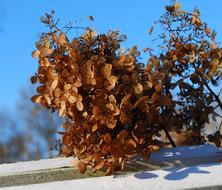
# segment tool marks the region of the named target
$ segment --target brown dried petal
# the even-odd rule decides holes
[[[65,92],[66,91],[70,90],[73,86],[72,84],[65,84],[64,87]]]
[[[44,97],[48,105],[52,104],[51,103],[51,100],[49,96],[45,95]]]
[[[113,76],[115,75],[111,75],[107,77],[107,79],[109,83],[106,88],[108,91],[112,90],[115,86],[116,82],[118,78],[119,77]]]
[[[128,113],[122,112],[120,115],[120,122],[123,124],[128,125],[126,124],[131,124],[132,120],[131,114],[130,116]]]
[[[107,63],[105,65],[101,70],[101,72],[104,78],[105,77],[106,78],[111,75],[112,67],[112,65]]]
[[[68,101],[71,103],[75,103],[77,100],[78,99],[74,96],[70,95],[68,98]]]
[[[103,137],[103,138],[105,142],[105,143],[110,144],[112,140],[112,138],[110,134],[108,133],[106,133]]]
[[[102,169],[105,165],[105,161],[101,161],[100,163],[96,165],[93,169],[93,173],[94,172],[97,170],[98,170]]]
[[[66,105],[64,101],[61,101],[59,112],[59,116],[62,117],[63,117],[66,111]]]
[[[154,145],[150,145],[149,148],[150,148],[154,151],[160,151],[160,146]]]
[[[143,87],[140,83],[136,83],[133,87],[135,93],[137,94],[141,94],[143,91]]]
[[[57,40],[58,44],[63,45],[65,45],[67,42],[66,34],[65,33],[61,33],[58,38]]]
[[[78,111],[83,111],[83,107],[84,109],[82,102],[78,100],[76,103],[76,107]]]
[[[101,151],[104,156],[108,155],[110,151],[110,146],[108,145],[104,145],[102,149],[102,151]]]
[[[123,147],[122,145],[111,145],[110,147],[110,151],[113,156],[117,158],[124,156]]]
[[[79,160],[78,163],[77,167],[78,167],[79,172],[83,174],[85,173],[87,168],[85,163]]]
[[[125,143],[125,147],[128,151],[131,150],[135,149],[137,146],[136,142],[131,139],[127,140]]]
[[[52,89],[50,90],[54,90],[57,86],[58,84],[58,80],[56,78],[52,83],[50,88]]]
[[[39,94],[43,94],[47,93],[48,89],[47,91],[47,86],[43,85],[39,86],[38,86],[36,90]]]
[[[41,95],[34,95],[33,97],[32,95],[31,101],[37,103],[41,103],[42,101],[43,96]]]
[[[38,81],[38,77],[36,76],[32,76],[30,79],[32,83],[33,84],[34,84]]]
[[[124,130],[120,131],[120,133],[118,135],[119,138],[123,138],[124,139],[128,137],[128,135],[129,135],[127,130]]]
[[[98,125],[96,124],[95,123],[92,127],[92,132],[94,132],[98,129]]]
[[[36,50],[32,52],[32,57],[36,58],[40,58],[39,57],[41,53],[39,50]]]
[[[129,94],[125,95],[121,101],[120,108],[123,107],[121,106],[129,102],[131,95],[132,94]]]

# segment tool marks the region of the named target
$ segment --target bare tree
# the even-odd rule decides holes
[[[24,160],[24,156],[23,158],[25,148],[24,145],[24,139],[21,130],[16,126],[18,126],[14,119],[9,115],[11,114],[1,111],[0,112],[0,120],[1,136],[4,138],[0,138],[0,163],[9,162],[13,162],[17,160]]]
[[[2,138],[0,138],[0,163],[6,163],[19,161],[30,160],[37,160],[43,158],[47,158],[56,156],[60,153],[57,149],[59,141],[59,135],[56,133],[61,122],[57,115],[45,110],[38,105],[33,104],[30,100],[30,94],[32,94],[32,88],[21,89],[20,97],[19,101],[16,106],[16,113],[11,113],[0,110],[0,126],[1,134]]]
[[[20,100],[17,106],[22,122],[24,126],[24,135],[27,142],[27,146],[30,146],[28,152],[32,154],[34,153],[35,157],[34,159],[51,157],[56,154],[58,154],[58,150],[56,153],[51,150],[55,150],[56,144],[59,137],[57,133],[58,127],[60,126],[61,120],[55,113],[52,113],[47,110],[45,110],[38,105],[34,104],[30,101],[30,97],[32,93],[33,89],[30,88],[29,90],[22,89],[20,95]],[[30,155],[26,156],[30,157]]]

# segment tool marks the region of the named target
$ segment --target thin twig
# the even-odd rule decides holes
[[[210,87],[206,81],[204,83],[206,87],[214,97],[218,104],[221,110],[222,110],[222,102],[220,100],[219,95],[218,97]]]
[[[165,126],[162,126],[162,128],[164,131],[167,137],[170,142],[170,144],[173,146],[171,147],[176,147],[176,145],[172,138],[171,137],[168,131]]]

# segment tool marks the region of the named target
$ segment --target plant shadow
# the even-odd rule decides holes
[[[218,160],[222,157],[214,153],[222,151],[215,146],[209,145],[197,145],[194,146],[177,147],[173,149],[162,149],[161,152],[154,153],[151,155],[149,163],[152,164],[151,162],[159,164],[160,169],[167,172],[163,177],[164,179],[173,181],[174,180],[180,180],[185,178],[192,174],[196,174],[200,175],[205,174],[205,175],[211,173],[204,169],[206,168],[218,164]],[[141,162],[140,173],[134,174],[134,177],[140,179],[149,179],[154,177],[159,177],[155,171],[151,172],[146,166],[149,165],[145,162],[139,161]],[[149,173],[143,170],[150,171]],[[158,161],[159,160],[162,162],[158,163]]]
[[[210,172],[203,169],[204,167],[208,167],[212,166],[212,164],[210,165],[196,166],[192,166],[184,168],[178,167],[179,168],[164,169],[162,170],[168,171],[166,172],[170,172],[164,176],[164,179],[173,181],[185,179],[187,177],[191,174],[209,174]],[[144,171],[142,172],[141,172],[134,174],[134,177],[138,179],[148,179],[160,177],[155,173]]]
[[[144,172],[137,173],[133,176],[139,179],[145,179],[156,178],[159,176],[155,174],[152,174],[154,173],[144,171]]]
[[[177,168],[167,170],[167,171],[171,172],[164,177],[164,178],[168,180],[179,180],[183,179],[187,177],[191,174],[208,174],[211,172],[207,171],[206,171],[197,167],[198,166],[190,166],[192,167],[184,168],[179,168],[175,169]]]

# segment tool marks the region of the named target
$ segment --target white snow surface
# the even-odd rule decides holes
[[[33,161],[21,162],[14,163],[8,164],[1,164],[0,167],[0,176],[2,176],[19,173],[34,171],[38,170],[47,169],[58,168],[68,166],[72,166],[72,162],[73,158],[71,157],[67,158],[61,158],[45,159]]]
[[[185,189],[205,187],[214,186],[222,186],[222,164],[210,164],[200,165],[183,168],[176,168],[168,170],[142,171],[144,172],[134,173],[123,176],[113,176],[92,178],[75,180],[63,181],[30,185],[11,187],[0,188],[2,190],[39,190],[43,189],[48,190],[65,190],[69,189],[80,190],[180,190]]]
[[[222,186],[222,164],[218,162],[216,163],[212,163],[193,166],[185,167],[176,167],[169,169],[162,169],[151,171],[146,171],[128,174],[126,175],[118,175],[103,177],[92,178],[72,180],[51,182],[47,183],[25,185],[21,186],[6,187],[0,188],[0,190],[39,190],[43,189],[50,190],[65,190],[69,189],[82,190],[133,190],[179,190],[199,187],[218,186]],[[216,156],[221,155],[221,160],[222,158],[221,150],[211,145],[201,145],[195,146],[179,147],[171,149],[163,149],[159,152],[152,154],[150,160],[160,161],[169,160],[174,160],[186,158],[195,158],[197,159],[206,156]],[[21,162],[10,164],[4,164],[0,165],[0,176],[4,176],[44,169],[57,168],[68,166],[72,166],[72,157],[67,158],[58,158],[41,160],[37,161]]]

